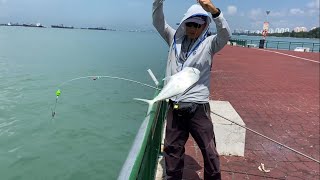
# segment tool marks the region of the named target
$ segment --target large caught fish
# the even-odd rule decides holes
[[[188,90],[190,88],[199,80],[200,76],[200,72],[198,69],[190,67],[184,67],[183,70],[165,79],[169,81],[167,83],[160,92],[155,98],[151,100],[135,98],[133,99],[145,102],[149,104],[148,113],[146,114],[149,114],[151,110],[152,105],[156,102],[170,98],[177,95],[182,94]]]

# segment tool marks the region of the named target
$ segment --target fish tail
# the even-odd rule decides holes
[[[152,107],[155,102],[152,100],[142,99],[138,98],[134,98],[134,100],[136,100],[148,103],[149,107],[148,106],[147,117],[149,115],[152,109]]]

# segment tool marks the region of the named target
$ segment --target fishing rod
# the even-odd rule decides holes
[[[126,78],[119,77],[113,76],[107,76],[105,75],[101,76],[95,75],[97,76],[84,76],[71,79],[66,81],[62,83],[58,86],[58,90],[56,92],[56,97],[55,104],[53,108],[51,108],[52,114],[52,120],[55,116],[56,112],[56,108],[58,101],[59,98],[61,94],[61,87],[62,87],[68,83],[82,79],[86,79],[97,80],[103,78],[120,80],[134,83],[157,90],[161,90],[160,88],[138,81]],[[148,71],[153,80],[158,87],[158,82],[150,69]]]

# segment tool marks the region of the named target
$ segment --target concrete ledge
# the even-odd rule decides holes
[[[158,163],[156,171],[155,180],[161,180],[165,179],[166,175],[165,170],[165,163],[164,158],[161,154],[158,158],[158,162],[156,163]]]
[[[166,175],[165,168],[165,163],[164,158],[162,154],[164,149],[164,144],[165,134],[166,130],[165,132],[166,124],[166,119],[165,119],[163,127],[163,133],[162,137],[160,153],[158,157],[157,163],[157,167],[156,171],[155,180],[164,180]]]
[[[217,150],[220,155],[235,156],[244,156],[245,143],[245,139],[246,129],[245,129],[222,118],[212,113],[211,112],[211,116],[214,127],[215,138],[216,140]],[[209,100],[211,111],[230,120],[242,125],[245,126],[245,124],[239,115],[228,101],[215,101]]]
[[[256,48],[258,46],[255,44],[247,44],[247,47],[250,48]]]

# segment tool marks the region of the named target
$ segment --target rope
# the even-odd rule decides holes
[[[258,135],[275,143],[296,153],[309,159],[320,164],[320,161],[311,157],[296,150],[279,142],[268,137],[256,131],[242,125],[226,118],[220,115],[215,113],[212,110],[211,113],[213,113],[213,114],[218,116],[230,122],[235,124],[252,132]]]

